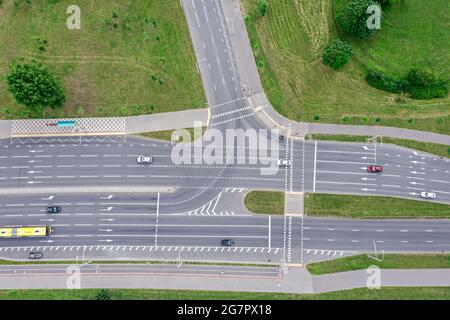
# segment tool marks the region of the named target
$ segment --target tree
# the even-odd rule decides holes
[[[111,298],[109,293],[106,289],[103,289],[99,290],[99,291],[96,296],[96,300],[110,300],[110,298]]]
[[[399,2],[398,0],[377,0],[382,7],[385,8],[391,7],[393,5]]]
[[[350,57],[352,54],[352,50],[351,46],[347,43],[339,39],[337,39],[332,41],[328,44],[324,50],[322,58],[323,58],[323,64],[327,65],[336,70],[340,69],[349,62]]]
[[[59,81],[54,78],[47,68],[40,64],[34,62],[31,64],[11,64],[11,73],[5,77],[10,91],[13,95],[17,103],[23,104],[29,107],[41,108],[42,107],[50,107],[55,108],[63,105],[66,101],[66,97],[62,86]]]
[[[258,7],[258,11],[260,14],[260,15],[264,17],[267,14],[268,4],[266,0],[259,0]]]
[[[340,24],[345,31],[350,34],[361,38],[365,38],[372,34],[377,29],[369,29],[367,26],[367,21],[370,15],[366,12],[370,5],[377,5],[377,3],[372,0],[352,0],[348,2],[342,12],[338,14],[337,19]]]

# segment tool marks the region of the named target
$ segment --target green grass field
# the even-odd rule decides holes
[[[341,72],[336,72],[322,64],[321,58],[323,49],[329,40],[338,37],[332,15],[331,0],[308,0],[300,1],[270,0],[268,14],[262,18],[257,12],[257,0],[242,0],[245,15],[251,15],[251,20],[247,26],[253,50],[265,91],[276,110],[285,116],[294,120],[312,122],[315,114],[320,116],[320,122],[328,123],[371,124],[402,127],[450,134],[450,97],[423,101],[406,98],[404,103],[396,102],[397,95],[373,89],[365,81],[365,70],[352,60]],[[401,42],[397,50],[401,53],[405,42]],[[444,41],[442,50],[448,53]],[[448,28],[439,31],[448,34]],[[448,59],[443,59],[441,63],[447,64]],[[347,121],[343,121],[344,117],[348,117]]]
[[[355,270],[365,269],[372,265],[376,265],[380,268],[389,269],[423,269],[450,268],[450,255],[446,254],[387,254],[383,256],[379,255],[377,258],[382,259],[382,261],[378,261],[368,257],[367,255],[359,255],[341,258],[309,264],[307,268],[310,273],[314,275],[317,275]]]
[[[271,214],[284,215],[284,193],[280,192],[264,191],[250,191],[246,196],[244,201],[246,208],[250,211],[254,213],[263,214]]]
[[[450,218],[450,205],[431,203],[423,201],[402,199],[387,197],[365,196],[344,195],[322,194],[315,193],[305,195],[305,213],[309,216],[326,216],[344,218],[394,218],[398,219],[403,218]]]
[[[159,131],[142,133],[138,134],[138,135],[143,137],[161,140],[166,141],[171,141],[172,135],[174,132],[174,130],[167,130],[163,131]],[[194,139],[194,128],[186,128],[187,132],[188,130],[191,136],[191,139]],[[202,130],[202,135],[206,131],[207,127],[203,127]]]
[[[386,287],[378,290],[372,290],[364,288],[319,294],[295,294],[273,293],[232,292],[218,291],[199,291],[177,290],[130,289],[111,289],[107,290],[111,300],[343,300],[380,300],[378,299],[398,300],[402,299],[409,300],[419,299],[440,300],[446,300],[450,299],[450,287],[429,287],[407,288]],[[0,290],[0,300],[94,300],[99,290],[93,289],[85,289],[75,290],[65,289],[55,290],[36,289],[32,290]]]
[[[112,0],[81,0],[76,3],[81,8],[81,30],[68,30],[66,26],[66,8],[73,3],[67,0],[56,1],[34,0],[29,4],[21,0],[17,9],[13,0],[4,0],[0,7],[0,76],[0,118],[55,117],[122,116],[158,112],[164,112],[204,107],[206,102],[200,77],[197,72],[195,58],[187,25],[179,0],[126,1]],[[29,108],[15,104],[3,77],[9,72],[9,65],[13,60],[29,62],[35,58],[48,67],[63,83],[68,99],[64,107],[57,110],[46,110],[41,114],[34,112],[29,113]],[[48,47],[45,52],[38,51],[38,38],[48,40]],[[117,13],[117,18],[113,18],[113,12]],[[117,29],[110,23],[117,23]]]
[[[433,154],[439,156],[446,157],[450,157],[450,146],[438,144],[428,143],[411,140],[398,139],[394,138],[387,137],[383,137],[383,143],[387,143],[394,144],[405,147],[422,151]],[[320,140],[342,141],[353,142],[366,142],[369,136],[360,136],[338,135],[315,134],[311,136],[311,139]]]
[[[449,4],[447,0],[409,0],[402,1],[388,9],[384,10],[381,29],[367,39],[362,40],[342,34],[343,38],[351,44],[355,55],[364,63],[374,69],[387,75],[398,78],[404,77],[412,68],[429,69],[438,77],[445,80],[450,79],[450,31],[448,27],[450,23]],[[336,13],[350,0],[334,0],[336,5]]]
[[[309,216],[321,216],[345,218],[394,218],[398,219],[403,218],[450,218],[450,205],[431,203],[423,201],[403,199],[388,197],[364,196],[345,195],[323,194],[316,193],[305,195],[304,206],[305,213]],[[284,193],[272,191],[251,191],[247,195],[244,201],[247,209],[253,213],[264,214],[284,214]]]

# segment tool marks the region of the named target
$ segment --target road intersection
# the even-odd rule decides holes
[[[47,239],[1,239],[0,256],[22,258],[30,249],[52,251],[52,258],[72,258],[87,248],[92,257],[109,251],[114,258],[123,257],[128,248],[137,248],[135,252],[151,252],[147,259],[176,255],[180,248],[202,254],[201,260],[225,260],[232,249],[237,255],[232,258],[240,261],[281,260],[288,263],[304,263],[318,259],[358,252],[371,252],[375,249],[393,252],[436,252],[449,251],[449,222],[445,220],[387,220],[379,221],[324,219],[301,217],[257,216],[249,214],[242,204],[243,195],[249,190],[256,189],[292,192],[308,192],[387,196],[419,200],[419,192],[432,191],[438,195],[436,202],[450,204],[450,160],[395,146],[375,143],[344,143],[306,140],[287,135],[277,145],[277,159],[291,160],[292,166],[276,167],[270,175],[262,173],[271,166],[250,163],[252,148],[246,147],[243,154],[245,163],[237,164],[239,147],[235,147],[235,164],[174,164],[171,143],[130,136],[126,141],[96,141],[80,139],[80,143],[62,139],[53,142],[39,141],[23,143],[0,140],[0,225],[5,226],[52,224],[56,232]],[[256,88],[241,81],[242,73],[235,61],[239,58],[230,43],[229,25],[220,2],[215,0],[182,0],[211,112],[208,134],[213,128],[223,133],[227,130],[259,130],[268,128],[248,98]],[[58,188],[104,186],[149,187],[173,188],[174,192],[143,194],[126,193],[58,194]],[[1,195],[1,189],[52,188],[54,192],[35,195]],[[144,166],[136,163],[136,156],[150,154],[154,159],[153,164]],[[51,216],[42,211],[49,205],[63,206],[63,213]],[[385,172],[378,174],[368,173],[366,167],[371,164],[383,165]],[[220,239],[235,238],[236,248],[220,248]],[[206,146],[201,147],[202,160],[208,160],[203,156]]]

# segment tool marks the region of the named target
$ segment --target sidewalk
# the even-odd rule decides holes
[[[305,268],[293,267],[287,269],[287,273],[279,277],[238,276],[224,277],[217,275],[178,275],[174,273],[157,274],[131,273],[124,274],[121,270],[107,274],[81,274],[81,288],[85,289],[92,288],[109,288],[189,290],[229,291],[240,292],[269,292],[300,294],[317,294],[327,292],[347,290],[367,287],[367,281],[370,275],[364,270],[360,270],[316,276],[311,276]],[[381,287],[450,287],[450,269],[381,269],[380,283]],[[67,283],[70,273],[49,274],[43,269],[43,273],[33,274],[18,273],[14,275],[1,276],[0,289],[67,289]],[[113,265],[120,269],[121,265]]]
[[[197,121],[201,122],[203,126],[207,126],[209,121],[209,109],[194,109],[182,111],[163,113],[159,113],[148,115],[134,116],[126,118],[126,129],[127,134],[133,134],[146,132],[150,132],[190,128],[194,127],[194,122]]]
[[[439,134],[423,131],[405,129],[392,127],[325,124],[309,123],[297,122],[286,118],[276,112],[264,93],[259,75],[254,58],[246,28],[244,22],[239,0],[233,0],[231,1],[221,1],[225,17],[227,21],[233,21],[233,23],[228,23],[227,26],[235,64],[238,71],[241,82],[251,88],[249,98],[254,108],[260,107],[264,107],[262,111],[257,113],[263,122],[270,127],[286,130],[290,125],[292,135],[303,137],[308,133],[317,134],[336,134],[374,136],[378,135],[402,139],[406,139],[439,144],[450,145],[450,135]]]
[[[204,290],[244,292],[273,292],[296,293],[312,293],[312,285],[311,278],[305,269],[294,268],[288,270],[288,273],[282,278],[236,277],[177,275],[172,274],[156,275],[133,274],[101,275],[103,274],[82,275],[81,280],[81,288],[85,289],[92,288],[111,288],[118,289],[123,288],[189,290]],[[41,274],[39,276],[20,274],[16,276],[10,275],[1,277],[0,285],[0,289],[63,289],[67,288],[67,281],[70,274],[51,275]]]
[[[201,122],[202,126],[208,126],[210,115],[209,109],[195,109],[176,112],[160,113],[120,118],[111,117],[99,118],[82,118],[77,122],[94,122],[94,125],[83,127],[83,130],[74,132],[72,128],[56,131],[56,126],[46,127],[44,124],[50,120],[42,119],[18,120],[0,120],[0,139],[9,139],[13,133],[13,129],[23,132],[24,137],[64,136],[67,135],[99,135],[127,134],[127,135],[140,133],[180,129],[193,127],[195,122]],[[50,119],[54,122],[61,119]],[[113,120],[123,120],[121,121],[111,121]],[[74,118],[70,120],[78,120]]]
[[[381,269],[380,283],[382,287],[415,287],[450,286],[450,269]],[[366,273],[366,270],[355,270],[357,271],[352,271],[316,276],[312,276],[314,287],[314,293],[318,293],[367,287],[367,281],[370,275]]]

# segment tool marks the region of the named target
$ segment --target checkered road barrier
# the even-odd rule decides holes
[[[70,136],[108,136],[125,135],[126,131],[126,119],[122,117],[109,117],[105,118],[89,118],[67,119],[43,119],[21,120],[14,120],[12,123],[11,138],[36,137],[47,137]],[[62,126],[58,125],[58,122],[74,122],[74,126]]]

